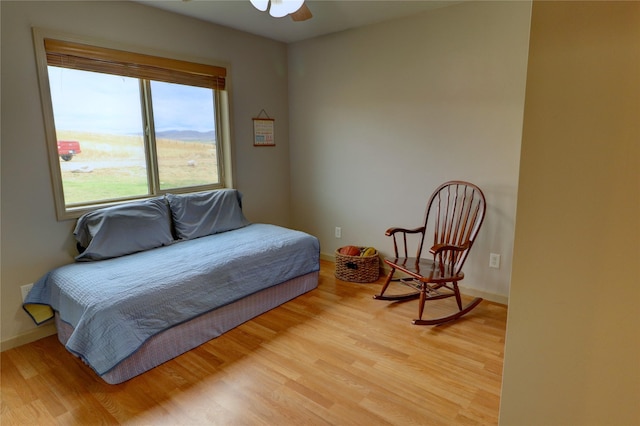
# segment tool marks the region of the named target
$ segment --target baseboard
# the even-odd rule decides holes
[[[43,338],[56,334],[57,332],[56,328],[54,322],[44,325],[30,331],[8,339],[0,342],[0,352],[30,343]]]
[[[501,305],[508,306],[508,296],[504,296],[486,292],[479,290],[462,286],[463,285],[459,285],[460,290],[462,294],[469,296],[476,297],[480,297],[488,301],[496,303]]]
[[[499,295],[459,285],[462,294],[474,297],[480,297],[486,300],[503,305],[508,306],[508,296]],[[321,259],[335,263],[335,255],[331,254],[321,253],[320,256]],[[384,266],[381,266],[381,276],[388,273],[389,269]]]
[[[333,263],[335,263],[335,255],[333,254],[320,253],[320,259],[322,260],[329,261]]]

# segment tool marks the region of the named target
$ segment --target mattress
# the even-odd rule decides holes
[[[254,293],[297,277],[319,270],[319,244],[317,239],[305,233],[268,224],[252,224],[236,230],[202,237],[116,258],[91,262],[78,262],[54,269],[35,283],[23,306],[30,314],[33,307],[47,306],[59,314],[60,321],[70,324],[74,331],[65,344],[67,349],[82,358],[101,376],[109,371],[134,352],[151,337],[201,315],[237,301]]]

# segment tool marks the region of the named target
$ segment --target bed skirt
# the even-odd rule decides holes
[[[110,384],[122,383],[186,352],[230,330],[251,319],[317,287],[320,272],[316,271],[292,279],[278,285],[267,288],[244,298],[166,330],[154,336],[148,340],[134,353],[110,370],[100,376],[104,381]],[[72,326],[62,321],[56,315],[55,319],[58,332],[58,339],[65,346],[73,330]]]

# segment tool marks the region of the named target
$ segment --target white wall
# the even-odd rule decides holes
[[[235,185],[244,195],[244,211],[251,221],[290,225],[287,75],[287,52],[284,44],[129,2],[74,1],[70,2],[19,2],[1,1],[1,98],[1,196],[2,233],[1,238],[1,339],[3,348],[34,339],[39,335],[53,332],[52,328],[37,329],[21,308],[20,286],[35,281],[49,269],[72,261],[75,250],[71,233],[75,221],[56,221],[47,156],[31,29],[35,26],[126,44],[188,58],[208,58],[229,63],[231,67],[230,79],[232,100],[232,134],[235,152]],[[252,144],[252,120],[264,108],[276,121],[277,145],[273,148],[254,148]],[[260,64],[260,72],[256,72],[256,63]]]
[[[539,1],[533,5],[513,268],[506,341],[500,423],[506,425],[639,425],[640,418],[640,235],[640,2],[551,2]]]
[[[426,201],[437,185],[449,179],[469,180],[479,185],[487,197],[488,207],[485,222],[465,268],[466,279],[461,284],[503,302],[507,300],[511,270],[527,56],[530,10],[530,2],[478,2],[447,7],[417,16],[300,42],[289,46],[291,172],[294,224],[320,237],[323,255],[332,255],[337,247],[348,244],[374,246],[389,255],[393,244],[383,232],[391,226],[417,227],[422,224]],[[488,269],[490,252],[502,254],[502,269]],[[334,238],[335,226],[342,227],[342,239]]]

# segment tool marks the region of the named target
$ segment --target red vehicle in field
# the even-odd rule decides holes
[[[81,153],[80,144],[78,141],[72,141],[59,140],[57,143],[58,153],[61,158],[65,161],[70,161],[74,155]]]

